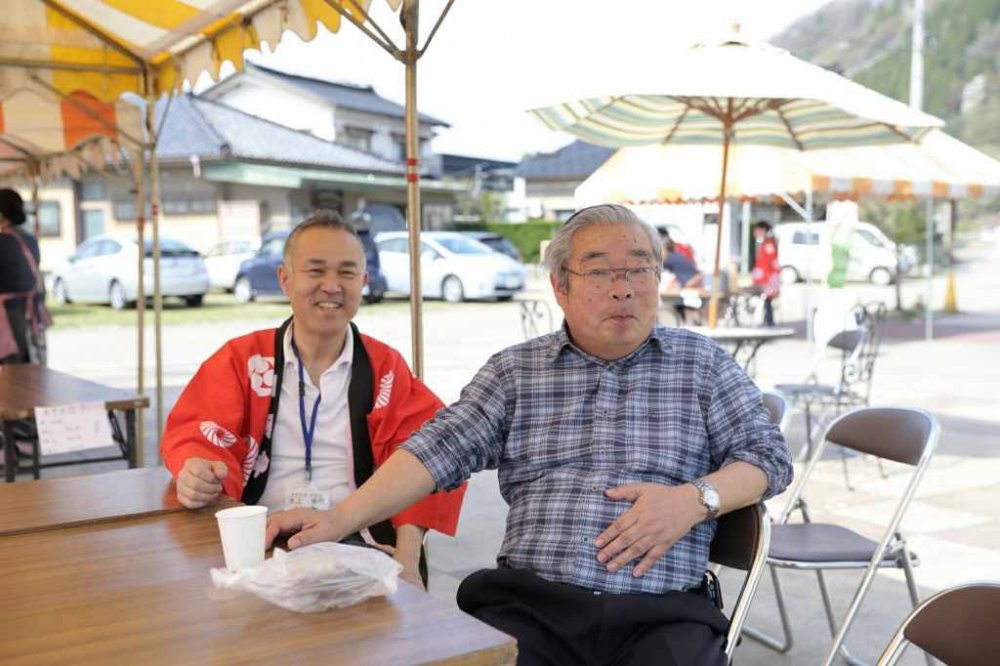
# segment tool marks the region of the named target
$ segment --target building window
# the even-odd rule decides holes
[[[339,143],[354,148],[368,152],[371,152],[373,131],[368,129],[348,126],[344,128],[339,137]]]
[[[101,201],[105,199],[107,195],[104,181],[99,179],[84,179],[81,184],[80,198],[84,201]]]
[[[401,162],[405,160],[406,156],[406,138],[404,134],[392,133],[392,139],[395,151],[395,159]]]
[[[162,214],[175,216],[184,215],[214,215],[217,210],[217,203],[214,197],[164,197],[162,204]],[[113,214],[116,220],[126,222],[135,221],[135,200],[115,200],[113,204]],[[150,219],[152,214],[149,202],[146,202],[146,220]]]
[[[61,235],[61,208],[58,201],[39,201],[38,218],[41,237],[57,237]]]

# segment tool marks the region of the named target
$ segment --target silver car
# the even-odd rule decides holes
[[[114,309],[122,309],[135,303],[138,293],[137,278],[138,244],[135,239],[128,240],[109,236],[97,236],[82,243],[66,263],[54,271],[52,277],[52,294],[57,303],[86,302],[110,304]],[[161,291],[164,296],[180,297],[190,306],[200,306],[209,287],[209,277],[202,258],[198,252],[178,241],[161,238]],[[145,242],[144,277],[144,289],[146,296],[152,296],[153,286],[151,242],[148,238]]]

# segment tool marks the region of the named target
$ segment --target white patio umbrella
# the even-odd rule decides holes
[[[765,45],[751,45],[737,37],[714,46],[699,45],[667,59],[659,67],[624,68],[614,90],[532,110],[534,114],[553,129],[566,131],[586,141],[612,147],[663,143],[722,144],[721,176],[718,194],[720,213],[713,268],[714,279],[709,314],[709,326],[715,326],[718,309],[722,211],[726,198],[730,146],[750,144],[784,147],[801,151],[859,145],[889,144],[917,140],[930,128],[942,125],[942,121],[868,89],[834,73],[793,57],[788,52]]]

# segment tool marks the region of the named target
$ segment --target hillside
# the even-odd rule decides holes
[[[926,0],[924,109],[948,122],[946,131],[995,156],[1000,158],[1000,0]],[[909,98],[912,0],[835,0],[812,15],[801,19],[771,41],[798,56],[839,72],[865,85],[903,101]]]

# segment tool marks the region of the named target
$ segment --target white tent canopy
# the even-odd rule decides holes
[[[829,194],[832,198],[853,199],[869,196],[897,199],[930,197],[943,198],[977,197],[1000,192],[1000,162],[939,130],[933,130],[919,143],[809,151],[805,152],[764,146],[736,146],[731,151],[726,193],[733,199],[756,200],[783,195],[799,196],[809,192]],[[720,158],[721,147],[661,144],[622,148],[575,190],[575,205],[582,206],[598,203],[657,204],[709,201],[716,199],[718,186],[714,166]]]

